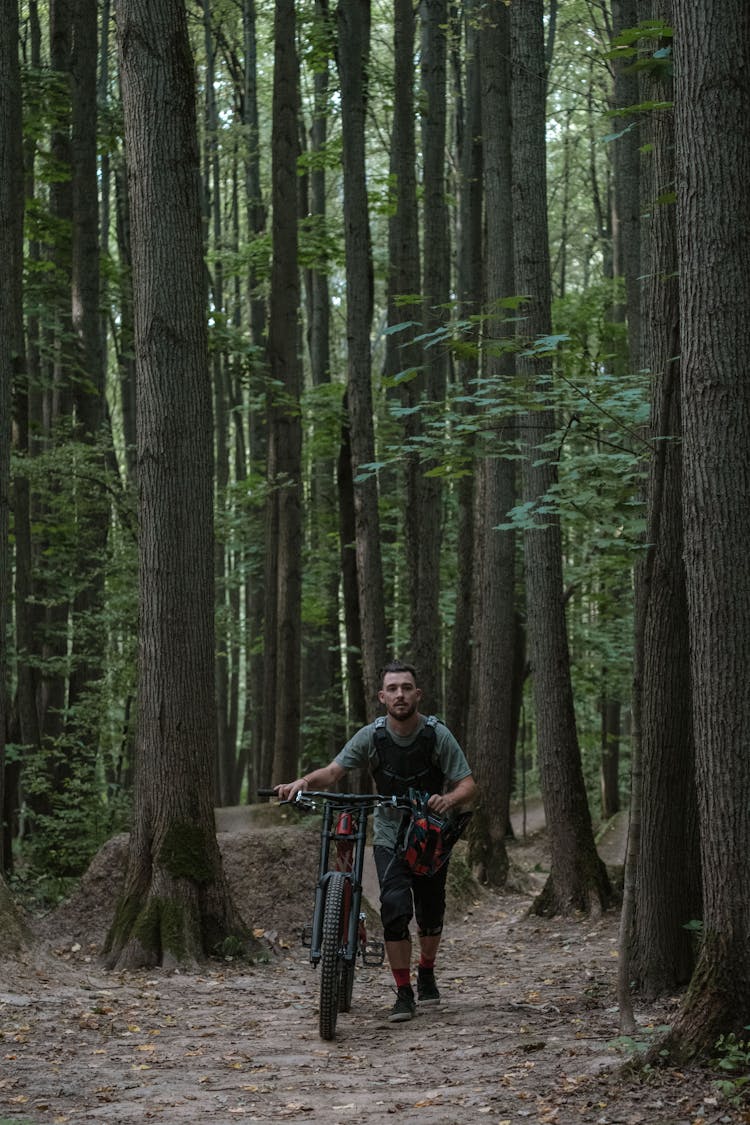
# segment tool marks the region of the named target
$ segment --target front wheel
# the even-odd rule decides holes
[[[319,1031],[321,1038],[328,1041],[335,1037],[336,1024],[341,1000],[346,1003],[348,993],[351,998],[350,984],[345,971],[346,963],[341,956],[346,944],[346,889],[347,879],[342,872],[331,873],[327,887],[323,915],[320,969],[321,973]],[[340,988],[343,993],[340,997]]]

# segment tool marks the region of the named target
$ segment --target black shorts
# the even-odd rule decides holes
[[[384,929],[396,920],[405,918],[407,925],[414,915],[420,932],[426,935],[438,935],[442,929],[445,909],[448,862],[433,876],[415,876],[403,859],[393,849],[375,844],[373,852],[380,885],[381,905],[381,919]]]

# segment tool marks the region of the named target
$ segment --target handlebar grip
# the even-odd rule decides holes
[[[277,792],[275,788],[258,788],[257,793],[258,797],[263,797],[276,796]]]

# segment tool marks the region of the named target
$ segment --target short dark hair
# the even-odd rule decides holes
[[[416,669],[413,665],[399,660],[391,660],[382,667],[380,673],[380,683],[382,688],[384,680],[386,674],[404,672],[411,674],[416,685],[418,681]]]

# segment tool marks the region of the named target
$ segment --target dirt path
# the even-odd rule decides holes
[[[324,1043],[317,1033],[318,977],[301,948],[284,949],[285,936],[276,933],[277,951],[266,965],[212,962],[201,975],[105,973],[95,960],[101,925],[96,907],[103,872],[93,873],[87,894],[40,929],[50,939],[33,963],[0,967],[0,1123],[74,1123],[227,1125],[231,1122],[322,1121],[328,1123],[409,1121],[443,1125],[484,1120],[501,1125],[530,1123],[666,1125],[749,1122],[750,1114],[717,1098],[714,1072],[683,1075],[667,1071],[638,1079],[617,1073],[623,1056],[611,1046],[618,1033],[615,1003],[616,917],[577,921],[543,921],[526,917],[529,897],[482,894],[447,926],[438,976],[445,1001],[409,1023],[393,1025],[386,1018],[393,996],[386,968],[358,970],[352,1011],[339,1017],[337,1040]],[[639,1013],[644,1027],[668,1022],[674,1003]],[[297,895],[282,873],[272,890],[280,909]],[[276,921],[267,899],[261,909]],[[256,840],[251,851],[263,865]]]

